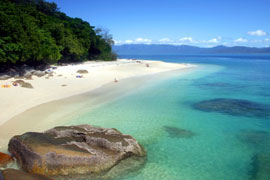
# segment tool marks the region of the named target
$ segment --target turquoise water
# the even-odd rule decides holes
[[[227,180],[270,179],[270,60],[270,56],[265,55],[255,56],[242,55],[234,56],[209,56],[183,55],[181,56],[123,56],[123,58],[153,59],[171,62],[177,62],[200,63],[199,68],[194,72],[184,75],[175,76],[166,80],[161,81],[141,90],[91,110],[72,120],[67,124],[82,124],[86,123],[99,126],[116,128],[124,133],[133,135],[146,149],[148,153],[146,165],[141,169],[118,179],[137,180],[154,180],[158,179],[167,180]],[[204,105],[198,108],[197,103]],[[204,101],[208,101],[207,108]]]

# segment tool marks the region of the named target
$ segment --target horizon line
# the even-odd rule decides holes
[[[262,47],[250,46],[234,46],[218,45],[210,47],[197,46],[184,44],[164,44],[154,43],[150,44],[140,43],[129,43],[131,44],[125,43],[127,44],[115,44],[112,46],[116,46],[131,45],[149,45],[147,46],[154,45],[162,45],[177,46],[187,46],[191,47],[204,48],[208,48],[223,47],[231,48],[236,47],[254,48],[260,49],[269,48],[270,48],[270,45],[266,47]]]

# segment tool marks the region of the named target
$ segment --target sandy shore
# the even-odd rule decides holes
[[[147,83],[146,81],[157,79],[161,77],[160,73],[164,72],[183,71],[190,69],[195,65],[185,64],[167,63],[160,61],[140,61],[140,63],[134,60],[121,59],[114,62],[88,62],[77,65],[60,66],[54,70],[53,76],[48,79],[48,75],[41,77],[34,76],[32,80],[23,80],[30,83],[35,88],[31,89],[11,86],[11,88],[0,88],[0,106],[1,110],[0,117],[0,149],[5,151],[8,140],[14,135],[28,131],[41,131],[53,126],[61,124],[60,120],[69,118],[80,110],[83,111],[84,107],[89,108],[94,105],[106,102],[109,100],[122,95]],[[88,74],[83,74],[83,78],[76,78],[78,70],[87,70]],[[0,81],[0,85],[7,84],[11,84],[16,79],[8,79],[10,80]],[[91,101],[84,101],[85,98],[91,99]],[[118,81],[116,84],[114,81],[115,77]],[[150,74],[149,78],[144,78]],[[77,107],[74,109],[75,102]],[[146,66],[148,63],[149,67]]]
[[[54,76],[46,79],[47,76],[39,77],[33,76],[33,80],[23,80],[30,83],[35,88],[31,89],[11,86],[11,88],[0,88],[0,107],[1,111],[0,116],[0,125],[4,124],[5,122],[18,114],[23,112],[32,107],[51,101],[61,99],[90,91],[103,85],[114,81],[115,77],[119,81],[125,78],[168,71],[190,67],[192,65],[184,64],[167,63],[159,61],[140,61],[143,63],[138,63],[133,60],[128,60],[123,59],[113,62],[87,62],[83,64],[75,65],[61,66],[54,70]],[[88,70],[88,74],[83,74],[83,78],[75,78],[78,75],[77,70]],[[9,79],[11,80],[0,81],[0,85],[11,85],[15,79]],[[149,67],[145,66],[149,63]]]

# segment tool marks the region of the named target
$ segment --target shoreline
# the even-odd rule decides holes
[[[92,62],[79,65],[59,67],[59,68],[55,75],[62,73],[64,77],[68,76],[66,82],[81,84],[89,81],[93,82],[95,77],[95,83],[78,88],[71,88],[71,90],[67,92],[63,92],[59,95],[61,90],[69,88],[70,86],[63,87],[59,86],[55,88],[55,94],[54,96],[46,94],[41,97],[41,91],[34,95],[26,94],[36,89],[27,89],[19,87],[7,89],[3,89],[7,91],[14,89],[18,91],[20,90],[28,96],[23,98],[29,99],[27,103],[21,103],[14,107],[1,105],[3,110],[6,114],[0,118],[0,149],[5,150],[9,138],[17,134],[32,130],[39,131],[45,130],[47,128],[51,128],[53,124],[57,125],[57,123],[51,122],[46,122],[52,120],[46,120],[47,116],[55,116],[51,119],[60,119],[72,115],[72,110],[68,108],[76,102],[82,107],[96,106],[122,96],[139,87],[145,87],[147,83],[157,80],[163,77],[169,76],[170,72],[178,71],[178,73],[196,66],[187,64],[168,63],[160,61],[150,61],[138,60],[142,63],[138,63],[133,60],[119,60],[115,62]],[[55,81],[54,83],[62,84],[62,83],[59,79],[66,79],[57,76],[48,80],[43,77],[27,81],[32,83],[34,87],[43,82]],[[74,70],[83,68],[88,70],[89,74],[85,74],[85,78],[79,79],[74,78]],[[1,99],[10,99],[9,104],[15,103],[13,99],[7,96],[3,96],[1,92]],[[82,103],[85,97],[92,99],[90,104],[87,105]],[[64,111],[71,112],[65,115],[61,114],[53,114],[52,111],[59,112]],[[117,74],[118,83],[113,82],[114,78],[111,76]],[[50,88],[46,89],[43,89],[43,92],[49,90]],[[147,63],[151,67],[145,67]],[[72,75],[67,75],[73,71]],[[33,83],[37,80],[37,84]],[[63,110],[64,107],[68,109]],[[99,77],[98,75],[104,75]],[[80,80],[86,80],[83,82]],[[9,114],[8,112],[13,112]]]

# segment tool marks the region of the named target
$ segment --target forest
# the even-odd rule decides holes
[[[55,3],[42,0],[0,0],[0,69],[24,64],[34,66],[45,64],[52,64],[62,62],[68,63],[71,62],[80,62],[88,60],[115,60],[117,55],[112,52],[111,46],[114,44],[112,37],[108,32],[90,25],[89,23],[79,18],[72,18],[61,12]]]

